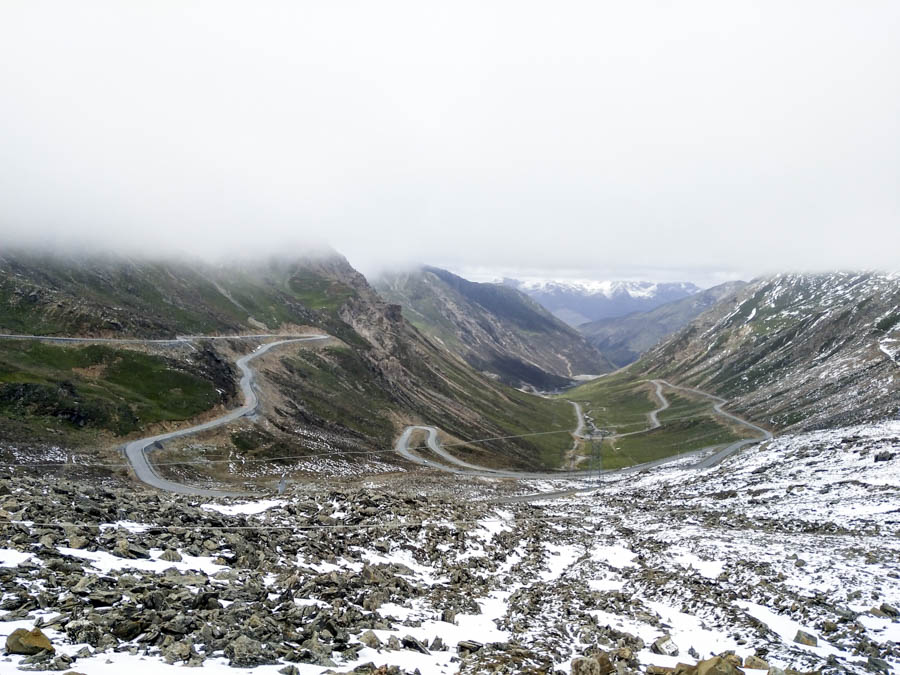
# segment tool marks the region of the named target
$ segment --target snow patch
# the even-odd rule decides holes
[[[279,507],[287,503],[283,500],[261,500],[237,504],[219,504],[211,503],[202,505],[201,508],[205,510],[212,511],[231,516],[240,515],[255,515],[276,507]]]
[[[9,568],[16,567],[32,558],[32,554],[18,551],[14,549],[0,549],[0,567],[5,567]]]

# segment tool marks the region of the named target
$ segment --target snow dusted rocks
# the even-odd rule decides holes
[[[6,643],[6,648],[7,652],[14,654],[35,655],[42,651],[54,652],[55,650],[50,641],[39,628],[33,628],[31,631],[21,628],[14,630],[7,638]]]
[[[889,672],[900,667],[900,518],[900,457],[876,462],[879,453],[900,451],[900,422],[780,438],[746,450],[715,469],[697,471],[684,462],[633,475],[610,475],[595,489],[562,499],[511,503],[504,500],[553,485],[426,474],[295,484],[277,500],[207,500],[27,477],[0,477],[0,507],[10,515],[0,523],[0,636],[38,627],[57,649],[54,655],[0,657],[0,675],[28,668],[72,668],[82,673],[172,673],[183,665],[202,665],[204,673],[249,672],[254,674],[351,672],[442,673],[642,673]],[[795,643],[798,631],[815,638]]]

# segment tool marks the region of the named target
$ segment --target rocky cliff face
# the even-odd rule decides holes
[[[774,428],[816,428],[896,417],[900,412],[900,369],[895,348],[900,344],[900,276],[871,273],[836,273],[812,275],[783,275],[757,280],[740,291],[735,301],[720,303],[654,349],[636,365],[639,369],[698,386],[733,400],[735,409]]]
[[[419,329],[476,368],[499,377],[502,381],[518,386],[527,385],[543,389],[559,387],[578,374],[600,374],[611,370],[610,362],[576,332],[523,293],[502,285],[470,282],[449,272],[435,268],[425,267],[409,273],[385,275],[375,283],[381,295],[403,306],[406,315]]]

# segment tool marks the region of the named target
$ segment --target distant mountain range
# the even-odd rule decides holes
[[[716,304],[730,298],[736,303],[736,294],[747,284],[742,281],[728,282],[643,312],[636,312],[625,316],[605,319],[580,325],[578,329],[589,341],[617,366],[624,366],[638,359],[640,355],[653,347],[667,336],[681,329],[696,317]]]
[[[575,330],[554,316],[529,296],[513,288],[499,284],[472,282],[442,269],[425,266],[410,272],[387,274],[376,280],[373,285],[382,297],[403,307],[404,314],[415,326],[478,369],[515,386],[530,385],[539,389],[552,389],[566,384],[576,375],[605,373],[613,369],[613,365]]]
[[[702,289],[690,282],[674,282],[660,283],[644,281],[620,281],[519,279],[503,278],[502,284],[526,293],[559,318],[572,326],[605,319],[624,316],[634,312],[647,311],[668,303],[693,295]]]

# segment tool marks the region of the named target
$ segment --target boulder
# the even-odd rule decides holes
[[[82,549],[86,547],[89,542],[87,538],[77,535],[73,535],[69,537],[69,547],[75,549]]]
[[[275,663],[275,661],[271,656],[267,654],[265,649],[261,643],[244,635],[240,635],[225,647],[225,654],[229,659],[229,665],[239,667],[252,667]]]
[[[768,671],[769,667],[768,662],[757,656],[753,655],[747,657],[744,661],[744,667],[752,669],[764,670]]]
[[[68,638],[75,643],[85,643],[97,648],[101,640],[101,632],[97,625],[92,622],[87,620],[80,619],[72,621],[65,625],[65,631]]]
[[[474,641],[462,640],[457,643],[457,652],[462,656],[479,651],[483,646],[482,644]]]
[[[594,649],[589,655],[598,662],[600,675],[609,675],[615,671],[615,668],[612,663],[609,655],[607,652],[600,649]]]
[[[185,639],[186,640],[176,641],[166,647],[161,651],[165,662],[171,665],[177,662],[182,661],[186,662],[190,660],[194,653],[193,649],[193,645],[189,640]]]
[[[744,671],[737,666],[731,661],[726,658],[721,656],[717,656],[700,662],[697,665],[696,675],[744,675]]]
[[[818,642],[817,637],[810,634],[799,629],[794,639],[794,642],[802,645],[811,646],[817,646]]]
[[[571,675],[601,675],[600,666],[596,659],[588,657],[578,657],[573,660],[571,664]]]
[[[867,669],[873,672],[887,674],[891,673],[891,666],[886,660],[873,656],[869,656],[867,663]]]
[[[6,651],[11,654],[34,655],[42,651],[56,652],[50,641],[42,631],[38,628],[34,628],[30,631],[23,629],[17,629],[7,637],[6,644]]]
[[[430,652],[424,644],[415,638],[409,635],[402,638],[401,641],[402,646],[407,649],[418,652],[425,655],[430,655]]]
[[[651,651],[657,654],[674,657],[679,655],[679,650],[676,644],[674,643],[669,635],[664,635],[656,640],[651,646]]]
[[[171,562],[182,562],[182,557],[176,550],[169,548],[164,551],[160,556],[160,560]]]
[[[378,649],[382,647],[382,643],[373,631],[369,630],[362,634],[359,638],[360,642],[366,646],[373,649]]]

